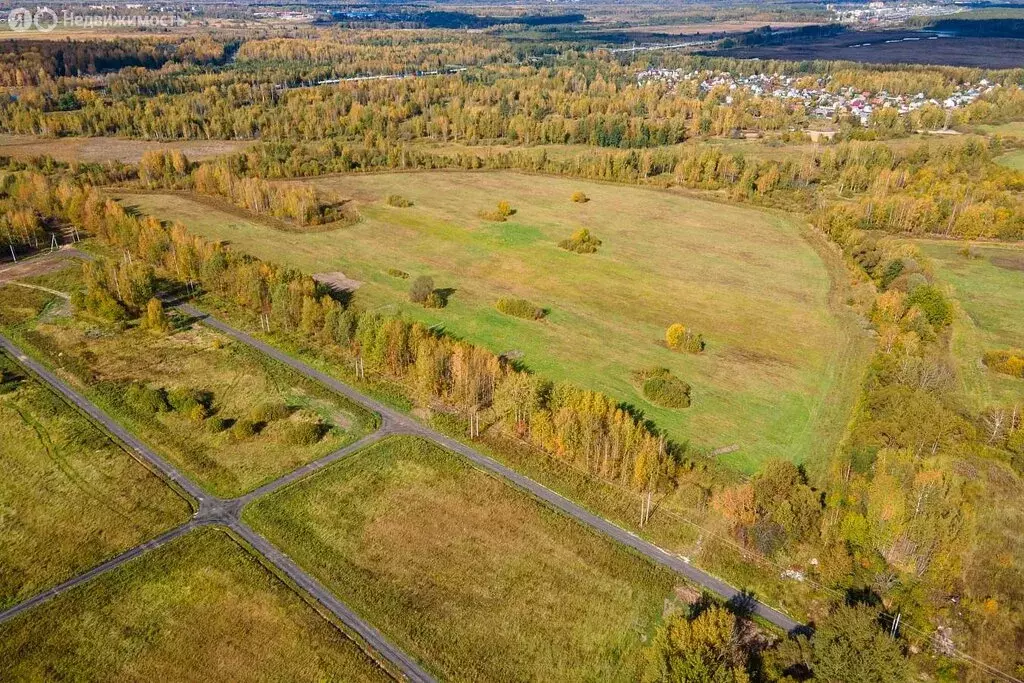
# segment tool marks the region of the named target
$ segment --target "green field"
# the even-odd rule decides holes
[[[995,159],[996,162],[1012,169],[1020,171],[1024,171],[1024,150],[1017,150],[1004,154]]]
[[[779,456],[802,462],[823,459],[840,436],[869,344],[829,307],[830,270],[802,234],[799,222],[779,214],[697,200],[676,193],[511,173],[433,173],[331,177],[314,182],[340,196],[353,198],[363,220],[354,226],[327,233],[288,235],[178,196],[130,195],[123,202],[163,218],[180,220],[205,237],[227,240],[241,250],[314,273],[342,273],[360,283],[354,301],[419,319],[500,352],[519,352],[528,367],[546,377],[600,390],[638,407],[673,436],[709,448],[740,446],[723,460],[750,472],[766,457]],[[645,400],[632,380],[634,371],[664,366],[693,386],[693,407],[675,410],[656,407]],[[389,268],[433,276],[436,287],[452,289],[447,308],[430,310],[408,303],[409,281],[387,275]],[[664,330],[677,321],[703,333],[709,346],[701,356],[673,353],[663,345]],[[523,320],[498,313],[493,304],[503,296],[524,298],[551,311],[542,321]],[[597,254],[567,253],[555,245],[579,227],[587,227],[605,242]],[[507,222],[495,223],[477,217],[504,198],[518,211]],[[409,198],[415,205],[399,210],[383,201],[394,192]],[[582,205],[569,200],[578,189],[592,200]]]
[[[194,532],[0,626],[0,680],[91,680],[124,681],[226,680],[237,681],[388,681],[375,662],[221,530],[207,529]]]
[[[191,516],[191,505],[50,390],[24,374],[12,361],[0,354],[0,464],[0,605],[2,609],[74,576],[185,521]]]
[[[971,248],[978,258],[966,258],[958,253],[962,245],[956,242],[923,240],[918,242],[923,252],[937,263],[939,280],[950,285],[962,311],[954,323],[953,350],[957,358],[964,392],[976,411],[994,405],[1010,405],[1024,401],[1024,381],[989,370],[980,362],[983,354],[990,350],[1024,347],[1024,248],[1005,245],[976,245]]]
[[[594,533],[432,444],[409,437],[394,437],[346,459],[326,471],[253,504],[244,512],[246,519],[387,636],[445,680],[633,680],[645,638],[657,623],[677,577]]]
[[[7,310],[20,342],[47,361],[115,417],[215,495],[234,497],[358,439],[373,426],[375,418],[363,409],[255,351],[199,324],[185,327],[168,336],[159,336],[134,328],[119,332],[68,316],[65,311],[51,310],[31,319],[50,298],[42,292],[0,286],[0,310]],[[213,398],[208,418],[202,419],[185,410],[164,409],[158,412],[142,410],[127,389],[134,384],[165,391],[169,395],[187,390],[206,392]],[[262,426],[256,434],[240,437],[230,428],[214,431],[213,420],[237,421],[251,418],[258,407],[270,403],[286,408],[287,414]],[[300,423],[319,420],[327,430],[315,443],[296,442],[293,436]]]

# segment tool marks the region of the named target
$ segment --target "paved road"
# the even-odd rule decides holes
[[[118,567],[127,562],[164,545],[190,532],[201,525],[195,518],[188,522],[169,531],[143,544],[129,550],[67,581],[0,612],[0,624],[48,601],[81,584],[88,582],[100,575]]]
[[[579,521],[628,546],[652,560],[671,569],[726,599],[749,600],[742,592],[718,578],[689,564],[680,558],[596,515],[558,494],[459,441],[428,428],[409,417],[271,346],[187,304],[178,307],[187,314],[235,339],[253,347],[304,375],[320,382],[329,388],[380,414],[387,429],[421,436],[465,457],[477,465],[541,499]],[[787,632],[803,626],[799,622],[761,602],[753,601],[750,606],[754,613]]]
[[[138,456],[180,487],[198,503],[198,510],[190,521],[119,555],[62,584],[34,596],[0,613],[0,624],[67,591],[171,541],[199,527],[207,525],[222,525],[230,529],[350,629],[361,636],[371,647],[388,660],[409,680],[418,683],[429,683],[435,680],[410,657],[392,644],[378,631],[349,609],[324,586],[240,520],[241,509],[247,503],[320,469],[390,433],[400,432],[391,424],[357,442],[302,467],[240,498],[224,500],[207,493],[170,464],[129,433],[108,415],[46,368],[25,354],[7,338],[0,334],[0,347],[15,359],[117,437]]]

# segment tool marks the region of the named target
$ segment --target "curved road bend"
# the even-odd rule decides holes
[[[409,417],[322,372],[188,304],[179,304],[178,309],[233,338],[249,345],[302,374],[319,382],[340,394],[380,414],[388,431],[396,430],[421,436],[465,457],[480,467],[508,481],[592,528],[632,548],[649,559],[669,568],[726,599],[747,600],[746,596],[733,586],[603,518],[590,512],[553,491],[475,450],[459,441],[428,428]],[[751,607],[754,613],[788,633],[802,626],[800,622],[759,601],[753,601]]]
[[[373,434],[287,474],[240,498],[223,500],[209,494],[137,439],[104,412],[46,368],[25,354],[7,338],[0,334],[0,348],[121,440],[128,447],[199,502],[199,510],[190,521],[97,566],[78,576],[0,612],[0,624],[102,574],[188,533],[194,529],[208,525],[224,525],[247,542],[251,547],[354,632],[359,634],[373,649],[393,664],[407,679],[416,683],[431,683],[435,680],[409,656],[391,643],[378,631],[347,607],[316,579],[304,571],[268,541],[239,520],[239,515],[244,504],[284,486],[372,443],[394,430],[387,425]]]

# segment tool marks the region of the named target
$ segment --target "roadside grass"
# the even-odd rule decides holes
[[[0,322],[18,343],[59,372],[115,418],[217,496],[234,497],[355,441],[375,427],[377,418],[359,406],[255,351],[199,324],[185,325],[168,336],[158,336],[133,327],[120,331],[64,315],[49,316],[42,312],[56,298],[39,291],[0,286],[0,313]],[[182,410],[145,411],[128,391],[133,385],[174,392],[206,392],[212,396],[211,413],[204,421]],[[239,436],[229,425],[252,418],[254,411],[267,403],[287,407],[288,415],[262,425],[257,419],[254,434]],[[319,420],[327,430],[316,443],[295,442],[298,423]],[[212,421],[225,419],[227,428],[214,431]]]
[[[228,680],[237,681],[304,680],[389,681],[373,660],[222,530],[203,528],[127,564],[0,626],[0,678],[7,680]]]
[[[635,680],[644,643],[672,598],[678,577],[596,534],[431,443],[411,437],[392,437],[344,460],[317,475],[254,503],[242,513],[247,520],[360,614],[444,680]]]
[[[68,579],[185,521],[191,516],[191,505],[51,390],[25,374],[14,362],[0,353],[0,403],[0,551],[0,610]]]
[[[1006,406],[1024,403],[1024,381],[988,369],[981,361],[985,351],[1021,347],[1024,343],[1024,246],[977,243],[971,248],[979,258],[968,258],[958,253],[963,243],[935,240],[918,240],[921,250],[937,264],[939,280],[951,286],[954,296],[959,303],[960,313],[954,321],[952,347],[958,366],[963,392],[975,412],[991,406]]]
[[[603,391],[639,409],[674,438],[708,449],[739,445],[721,460],[745,472],[754,472],[765,458],[775,456],[801,462],[824,461],[840,438],[846,419],[834,407],[851,405],[858,386],[848,369],[867,362],[863,347],[851,341],[849,324],[829,307],[830,271],[805,239],[798,221],[780,214],[698,200],[672,192],[506,172],[471,173],[435,172],[328,177],[313,182],[339,196],[352,197],[364,220],[335,233],[288,236],[173,195],[129,195],[123,201],[157,217],[179,220],[206,238],[228,240],[239,250],[315,273],[340,271],[363,284],[354,294],[355,302],[423,321],[499,352],[520,351],[524,364],[541,375]],[[664,366],[693,387],[693,405],[686,409],[667,409],[648,402],[630,381],[633,371]],[[439,287],[455,289],[446,309],[428,309],[408,303],[408,283],[386,275],[389,267],[432,276]],[[665,328],[678,321],[704,332],[709,349],[699,356],[671,352],[662,343]],[[493,308],[502,296],[541,302],[551,313],[540,323],[505,316]],[[598,254],[573,254],[557,248],[557,242],[584,226],[605,241]],[[475,212],[494,204],[495,198],[508,200],[519,212],[505,223],[482,221]],[[400,192],[414,203],[400,211],[386,205],[386,197]],[[592,199],[584,205],[569,199],[576,190]]]

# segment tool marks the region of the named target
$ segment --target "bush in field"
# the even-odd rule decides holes
[[[588,229],[581,229],[576,231],[568,239],[560,241],[558,246],[564,249],[578,253],[595,253],[602,242],[601,240],[592,235]]]
[[[412,206],[413,202],[403,196],[396,194],[392,194],[387,199],[387,204],[390,206],[400,208],[406,208]]]
[[[290,424],[286,432],[286,440],[293,445],[304,446],[309,446],[318,443],[328,431],[328,427],[318,419],[314,421],[304,419]]]
[[[225,418],[216,416],[209,419],[206,423],[207,430],[211,433],[216,434],[223,432],[233,425],[232,420]]]
[[[291,412],[287,405],[282,402],[265,402],[253,408],[250,412],[249,419],[254,422],[268,424],[275,421],[287,418]]]
[[[390,268],[385,271],[389,276],[401,279],[407,279],[411,276],[407,272],[394,268]]]
[[[505,314],[521,318],[534,320],[542,318],[545,311],[541,308],[524,299],[512,298],[501,298],[496,303],[497,310]]]
[[[444,308],[446,305],[446,299],[438,291],[434,290],[428,295],[427,299],[423,303],[424,308]]]
[[[143,414],[154,414],[171,410],[166,392],[162,389],[152,388],[140,383],[132,383],[124,393],[124,400],[128,406]]]
[[[576,203],[586,203],[590,201],[589,197],[581,191],[576,191],[571,195],[571,200]]]
[[[201,421],[207,418],[212,411],[213,396],[210,392],[188,388],[178,388],[168,393],[168,400],[172,408],[177,412],[197,421]]]
[[[994,371],[1009,375],[1013,377],[1024,378],[1024,349],[1010,349],[1008,350],[1001,350],[989,351],[984,354],[983,359],[984,364]]]
[[[675,323],[666,330],[665,340],[667,346],[671,349],[678,351],[685,351],[691,353],[701,353],[705,347],[705,343],[701,334],[695,333],[680,323]]]
[[[651,402],[663,407],[672,408],[688,408],[691,404],[690,385],[676,377],[667,368],[654,368],[637,374],[636,379],[640,381],[643,395]]]
[[[237,441],[241,441],[255,436],[258,432],[258,425],[251,420],[247,419],[242,419],[235,422],[230,431],[232,438]]]
[[[141,323],[142,328],[156,334],[166,334],[170,331],[171,327],[163,305],[161,301],[154,297],[148,301],[145,313]]]
[[[502,222],[506,221],[508,217],[515,214],[516,210],[511,207],[509,202],[503,200],[498,202],[496,208],[492,211],[481,211],[479,215],[484,219],[497,222]]]
[[[410,302],[416,303],[425,304],[430,296],[434,291],[434,281],[430,276],[420,275],[412,282],[409,293]]]
[[[953,309],[943,293],[933,285],[921,285],[912,290],[907,299],[907,307],[915,307],[919,309],[934,328],[939,329],[951,323],[953,319]]]

